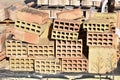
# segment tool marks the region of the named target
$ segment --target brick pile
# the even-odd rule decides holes
[[[88,69],[88,62],[83,53],[83,43],[81,39],[78,39],[80,28],[81,22],[80,22],[73,20],[59,19],[55,19],[53,25],[52,33],[51,38],[52,39],[55,41],[55,57],[61,60],[62,64],[61,65],[62,67],[61,68],[62,72],[86,72]]]

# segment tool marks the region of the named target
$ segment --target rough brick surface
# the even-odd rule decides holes
[[[47,13],[43,12],[40,11],[32,8],[24,8],[20,10],[17,12],[17,19],[18,19],[31,23],[43,24],[49,21],[48,20],[49,15]]]
[[[79,9],[74,9],[72,10],[68,10],[57,13],[58,20],[59,19],[67,19],[71,20],[79,18],[83,15],[82,11]]]
[[[96,33],[88,32],[87,35],[87,45],[90,46],[109,46],[110,47],[115,46],[116,41],[114,40],[115,38],[115,34],[113,33]]]
[[[21,31],[17,29],[14,29],[14,34],[13,32],[14,37],[12,38],[23,41],[30,43],[38,44],[39,42],[39,35],[27,32],[21,30]]]
[[[27,44],[20,41],[12,40],[6,40],[6,56],[9,57],[27,57]]]
[[[46,60],[37,60],[36,58],[35,63],[35,72],[42,73],[51,74],[60,73],[61,72],[61,68],[60,61],[58,60],[48,60],[50,59]]]
[[[62,58],[62,72],[86,72],[88,69],[88,63],[87,59],[73,58]]]
[[[66,31],[75,32],[79,32],[80,28],[80,22],[79,21],[71,20],[57,19],[55,19],[53,25],[54,23],[53,27],[54,31],[55,29],[58,30]]]
[[[28,56],[30,57],[41,58],[45,58],[43,59],[48,58],[54,58],[54,46],[52,45],[36,45],[28,44]]]
[[[82,54],[82,46],[83,48],[82,44],[82,40],[69,41],[67,40],[56,40],[56,57],[59,58],[73,58],[75,57],[78,58],[76,57],[81,58],[83,57]]]
[[[15,71],[34,71],[34,59],[30,58],[24,58],[26,57],[22,58],[16,58],[10,57],[10,62],[9,60],[10,64],[10,70]]]
[[[4,59],[6,57],[5,53],[6,53],[4,49],[1,53],[0,51],[0,61]]]
[[[58,30],[52,30],[52,34],[51,38],[53,39],[62,40],[74,40],[78,39],[78,33],[74,32],[66,32]]]

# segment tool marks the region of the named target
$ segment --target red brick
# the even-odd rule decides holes
[[[47,14],[49,13],[42,12],[38,10],[31,8],[24,8],[20,10],[17,12],[17,19],[18,19],[31,23],[36,23],[40,25],[40,24],[44,24],[44,23],[48,22],[49,15]]]
[[[5,52],[5,51],[4,49],[1,53],[0,51],[0,61],[4,59],[6,57]]]
[[[82,11],[78,8],[79,9],[68,10],[57,13],[58,20],[59,19],[70,19],[71,20],[79,18],[83,15]]]
[[[14,28],[8,28],[8,32],[10,29],[11,33],[15,36],[13,38],[17,40],[25,41],[25,42],[37,44],[39,43],[39,35],[27,32],[26,32],[19,30],[18,30]],[[12,31],[11,32],[11,30],[12,30]]]

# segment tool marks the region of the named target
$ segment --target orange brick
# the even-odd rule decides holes
[[[0,62],[2,60],[6,57],[5,52],[5,50],[3,50],[0,54]]]
[[[42,12],[38,10],[31,8],[24,8],[20,10],[17,12],[17,19],[18,19],[31,23],[43,24],[47,22],[48,22],[49,15],[47,14],[49,13]]]
[[[15,29],[14,28],[14,33],[13,31],[14,37],[12,38],[23,41],[30,43],[38,44],[39,42],[39,35],[27,32],[22,31]]]
[[[71,20],[75,19],[80,18],[83,14],[81,10],[79,9],[75,9],[71,10],[68,10],[57,13],[57,17],[60,19],[71,19],[69,20],[73,19]]]

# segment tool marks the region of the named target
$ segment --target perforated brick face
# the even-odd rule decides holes
[[[52,34],[51,38],[53,39],[62,40],[74,40],[78,39],[78,33],[74,32],[67,32],[55,30],[52,30]]]
[[[28,58],[22,57],[24,58],[15,58],[11,57],[10,60],[10,70],[15,71],[34,71],[34,59]]]
[[[84,29],[87,29],[87,31],[100,32],[109,32],[110,30],[110,24],[108,23],[84,23],[83,26]]]
[[[17,57],[25,57],[26,56],[27,58],[27,44],[22,42],[23,41],[10,40],[6,40],[6,56],[9,57],[14,57],[12,56]]]
[[[87,45],[90,46],[109,46],[110,47],[114,45],[114,33],[92,33],[88,32],[87,35]]]
[[[88,63],[87,59],[73,58],[62,58],[62,72],[85,72],[88,70],[87,66],[88,68]]]
[[[40,35],[44,30],[43,30],[45,27],[45,23],[44,25],[40,25],[33,23],[29,23],[21,20],[17,20],[16,22],[15,20],[15,26],[14,27],[18,29],[32,33]]]
[[[55,60],[35,60],[35,72],[42,73],[50,74],[48,73],[52,74],[59,73],[61,72],[61,66],[59,61]]]
[[[53,29],[56,30],[60,30],[74,32],[79,32],[80,28],[80,22],[73,20],[67,20],[55,19],[54,22]]]
[[[38,45],[28,44],[28,56],[30,57],[43,58],[54,58],[54,46],[52,45]]]
[[[82,58],[82,40],[76,40],[72,41],[66,40],[56,40],[56,57],[59,58],[69,58],[67,57],[71,58],[76,57]]]

